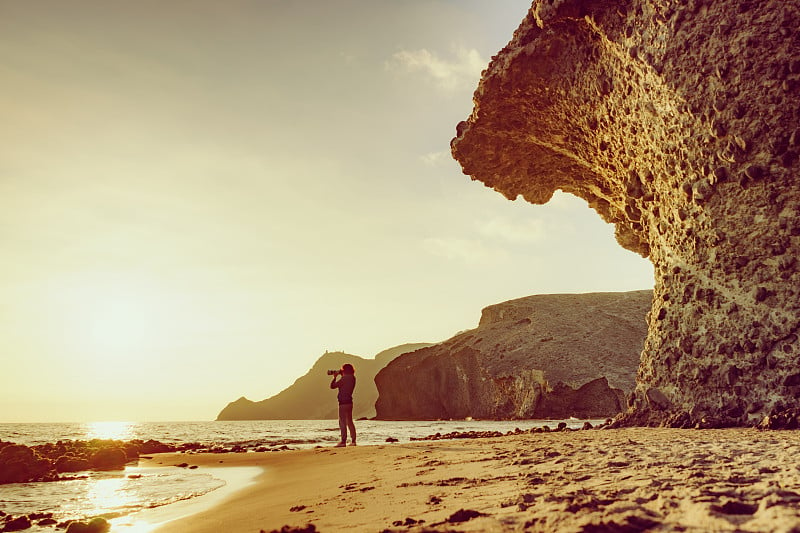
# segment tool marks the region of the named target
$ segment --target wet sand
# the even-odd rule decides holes
[[[526,434],[495,438],[428,441],[387,445],[244,454],[161,454],[140,463],[144,466],[171,465],[186,462],[201,469],[229,466],[254,466],[264,469],[254,482],[210,508],[196,508],[193,514],[161,525],[157,531],[180,533],[273,531],[287,525],[300,527],[312,523],[318,531],[544,531],[573,532],[588,531],[767,531],[800,533],[800,431],[760,431],[752,429],[696,430],[633,428]]]

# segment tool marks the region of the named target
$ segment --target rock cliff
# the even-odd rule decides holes
[[[800,2],[777,0],[588,0],[536,0],[508,45],[494,57],[476,89],[472,116],[457,126],[451,152],[467,174],[512,199],[520,196],[534,204],[546,203],[557,188],[583,198],[606,221],[615,225],[619,244],[653,261],[655,276],[654,299],[636,387],[622,424],[698,426],[744,425],[800,408],[800,273],[800,222],[798,180],[800,141]]]
[[[636,291],[624,293],[564,294],[531,296],[484,308],[478,327],[459,334],[447,341],[398,357],[375,376],[379,392],[376,408],[378,419],[431,419],[468,417],[498,419],[528,418],[605,417],[619,413],[624,406],[624,395],[633,389],[641,350],[647,329],[645,318],[652,301],[652,291]]]
[[[341,352],[326,352],[305,375],[297,379],[294,384],[272,397],[256,402],[243,397],[228,404],[219,414],[216,420],[293,420],[338,419],[337,393],[329,388],[331,377],[327,375],[327,370],[339,369],[345,363],[351,363],[356,371],[357,384],[354,396],[354,407],[353,414],[355,418],[375,416],[375,404],[378,394],[374,381],[375,374],[396,357],[404,353],[431,345],[426,343],[413,343],[402,345],[382,351],[372,359],[366,359]]]

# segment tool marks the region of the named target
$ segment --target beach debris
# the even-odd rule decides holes
[[[404,520],[393,521],[392,525],[396,527],[409,527],[419,525],[426,523],[424,519],[417,520],[413,518],[408,517]]]
[[[580,529],[581,533],[597,533],[620,532],[644,532],[658,525],[659,522],[648,517],[633,514],[623,517],[622,523],[613,520],[587,524]]]
[[[474,518],[484,516],[489,516],[486,514],[478,511],[467,509],[460,509],[454,513],[449,517],[446,520],[447,523],[462,523],[473,519]]]
[[[711,509],[716,512],[728,515],[753,515],[758,509],[758,505],[748,503],[735,500],[730,500],[721,505],[712,505]]]
[[[533,504],[536,498],[536,495],[529,493],[525,493],[519,495],[516,499],[508,500],[501,503],[499,507],[504,508],[516,506],[517,510],[521,512],[527,510],[528,507]]]
[[[315,525],[310,523],[305,526],[296,526],[284,525],[279,529],[271,530],[269,533],[318,533]],[[268,533],[266,530],[261,529],[259,533]]]
[[[437,433],[423,437],[411,437],[411,441],[430,441],[441,440],[464,439],[491,438],[501,437],[507,435],[499,431],[469,431],[461,432],[455,431],[445,434]]]

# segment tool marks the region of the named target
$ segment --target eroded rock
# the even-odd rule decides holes
[[[493,58],[474,95],[475,108],[468,120],[459,124],[451,147],[464,172],[513,200],[519,196],[534,204],[546,203],[558,188],[586,200],[614,229],[620,245],[652,260],[655,276],[654,299],[636,387],[624,423],[655,425],[678,419],[684,425],[712,420],[719,425],[745,425],[799,406],[800,386],[795,381],[800,355],[800,275],[796,258],[800,252],[800,196],[798,192],[798,166],[800,109],[800,3],[783,1],[693,0],[687,2],[536,0],[508,45]]]
[[[454,336],[448,341],[401,356],[385,367],[374,379],[380,392],[375,407],[379,419],[403,419],[480,418],[505,419],[582,417],[587,418],[603,418],[617,414],[625,408],[624,395],[633,390],[640,353],[647,327],[645,317],[653,296],[649,290],[621,293],[539,295],[513,300],[484,308],[478,328]]]

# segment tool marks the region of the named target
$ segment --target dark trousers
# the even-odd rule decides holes
[[[353,419],[353,403],[348,404],[339,404],[339,425],[341,433],[341,442],[346,442],[349,428],[352,442],[356,442],[356,431]]]

